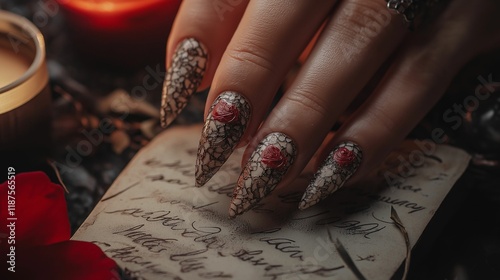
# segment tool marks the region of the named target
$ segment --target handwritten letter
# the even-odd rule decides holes
[[[194,164],[201,127],[173,128],[160,135],[136,156],[114,183],[72,239],[94,242],[122,267],[146,279],[355,279],[355,275],[346,267],[328,236],[328,231],[341,241],[359,269],[367,279],[389,279],[403,262],[406,252],[404,238],[390,218],[390,207],[394,206],[408,231],[412,246],[417,242],[424,229],[451,188],[466,168],[470,157],[465,152],[448,146],[435,146],[431,154],[427,146],[425,153],[412,143],[407,143],[364,183],[341,190],[324,202],[305,211],[297,211],[297,205],[312,174],[304,174],[291,185],[277,190],[251,211],[233,220],[228,219],[228,206],[240,169],[241,150],[237,152],[214,178],[202,188],[194,187]]]

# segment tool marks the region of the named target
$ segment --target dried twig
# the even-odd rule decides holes
[[[405,280],[409,271],[410,262],[411,256],[411,246],[408,233],[395,209],[391,205],[391,218],[395,223],[396,225],[403,235],[405,240],[407,252],[406,254],[406,258],[404,271],[402,279]]]
[[[56,163],[55,161],[51,159],[47,159],[47,163],[51,166],[55,173],[57,177],[59,182],[67,194],[69,194],[69,191],[65,185],[62,179],[59,171],[56,165]]]
[[[366,279],[357,267],[345,248],[344,248],[342,244],[338,238],[334,241],[330,231],[331,230],[327,229],[329,239],[335,246],[340,256],[349,269],[350,269],[359,280],[366,280]]]

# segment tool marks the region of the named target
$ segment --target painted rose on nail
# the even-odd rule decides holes
[[[356,154],[352,151],[345,147],[341,147],[336,151],[334,155],[334,159],[337,163],[339,165],[343,167],[347,167],[353,163],[356,159]]]
[[[234,217],[247,211],[259,203],[259,201],[273,191],[281,181],[293,163],[296,156],[297,152],[294,142],[289,136],[281,132],[274,132],[269,134],[259,143],[247,162],[238,180],[237,186],[234,192],[229,211],[230,217]]]
[[[263,150],[262,158],[261,162],[270,168],[274,169],[278,169],[281,168],[287,164],[287,159],[285,155],[281,152],[280,148],[279,148],[275,146],[271,145],[267,147],[266,147],[264,151]]]
[[[202,186],[211,179],[227,160],[234,150],[240,141],[250,120],[251,110],[249,102],[239,93],[231,91],[227,91],[220,94],[212,104],[203,129],[197,154],[196,169],[196,186]]]
[[[239,121],[239,112],[238,108],[234,105],[221,100],[220,102],[216,104],[213,110],[212,115],[214,120],[227,124],[234,123],[238,121]]]
[[[315,175],[315,177],[306,190],[299,205],[299,209],[303,210],[314,205],[342,187],[357,170],[361,163],[363,155],[361,148],[356,143],[347,141],[339,144],[328,156],[324,163],[319,169]]]

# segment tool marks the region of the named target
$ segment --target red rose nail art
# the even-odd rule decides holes
[[[220,102],[216,104],[213,110],[212,114],[214,119],[218,121],[226,124],[233,123],[237,122],[239,119],[239,112],[238,108],[234,105],[221,100]]]
[[[334,155],[334,159],[337,163],[338,164],[343,167],[346,167],[350,165],[356,160],[356,156],[354,152],[345,147],[341,147],[336,151]]]
[[[271,168],[276,169],[280,168],[286,165],[287,161],[286,157],[281,151],[278,147],[274,146],[267,146],[263,152],[261,162]]]
[[[259,203],[261,199],[271,193],[281,181],[293,163],[297,152],[294,142],[290,137],[283,133],[279,132],[275,132],[266,136],[260,143],[250,157],[241,174],[238,180],[237,186],[233,194],[229,211],[230,217],[234,217],[247,211]]]
[[[249,102],[239,93],[231,91],[227,91],[220,94],[211,106],[205,125],[203,129],[197,154],[197,158],[195,170],[196,186],[200,187],[210,180],[226,161],[232,153],[241,139],[245,131],[251,115],[251,110]]]
[[[317,172],[314,179],[306,189],[298,208],[302,210],[314,205],[342,187],[345,183],[356,171],[361,164],[362,156],[362,150],[356,143],[350,142],[345,142],[338,145],[329,155]]]

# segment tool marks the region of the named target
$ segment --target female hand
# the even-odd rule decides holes
[[[343,186],[348,179],[350,183],[360,179],[381,163],[389,152],[397,146],[440,98],[455,75],[463,65],[478,54],[500,46],[500,2],[496,0],[469,1],[465,0],[451,0],[434,19],[427,22],[414,32],[409,31],[400,14],[390,13],[385,0],[331,0],[319,1],[293,0],[184,0],[177,17],[167,45],[167,64],[169,69],[164,87],[162,110],[164,125],[171,123],[183,108],[193,93],[211,85],[206,108],[206,120],[199,146],[196,174],[196,184],[201,187],[216,173],[237,146],[248,143],[243,160],[245,164],[234,193],[230,208],[230,216],[234,217],[248,210],[279,185],[286,185],[299,175],[315,153],[325,161],[319,163],[318,172],[306,191],[298,208],[304,209],[318,202]],[[384,63],[390,64],[377,87],[328,143],[325,148],[321,145],[332,126]],[[267,115],[272,100],[287,73],[316,33],[312,49],[295,80],[271,112]],[[413,2],[421,3],[433,0]]]

